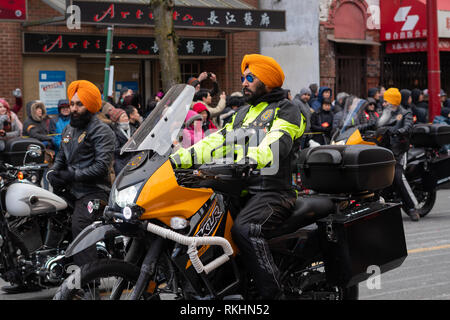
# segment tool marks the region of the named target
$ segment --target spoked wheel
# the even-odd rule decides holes
[[[436,190],[426,191],[417,189],[413,189],[413,192],[417,199],[419,203],[417,207],[418,212],[420,216],[421,217],[425,217],[433,208],[436,201],[437,196],[437,192]]]
[[[136,266],[119,260],[109,259],[107,260],[99,260],[93,263],[83,266],[80,270],[73,273],[68,277],[58,289],[53,299],[56,300],[126,300],[131,294],[134,286],[139,276],[140,269]]]

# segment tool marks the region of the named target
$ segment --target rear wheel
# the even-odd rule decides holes
[[[417,189],[413,189],[413,192],[418,201],[419,205],[415,208],[417,209],[420,216],[421,217],[425,217],[433,208],[436,201],[437,195],[437,190],[427,191]]]

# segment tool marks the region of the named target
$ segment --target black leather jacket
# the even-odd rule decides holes
[[[401,106],[399,106],[397,110],[391,113],[390,118],[385,127],[390,129],[390,132],[384,138],[386,148],[387,146],[393,153],[397,160],[399,160],[403,154],[409,150],[410,146],[410,137],[414,123],[412,111],[410,109],[406,109]]]
[[[78,199],[90,193],[101,191],[109,192],[111,184],[109,176],[109,170],[112,164],[115,146],[115,135],[111,128],[94,116],[85,128],[75,128],[68,124],[62,133],[62,138],[60,150],[57,155],[52,169],[57,170],[68,170],[74,173],[74,180],[69,187],[72,194]]]

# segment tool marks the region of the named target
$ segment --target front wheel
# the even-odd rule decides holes
[[[131,294],[133,288],[139,276],[140,270],[137,266],[131,264],[123,261],[112,259],[101,260],[85,265],[70,275],[57,290],[53,299],[56,300],[126,300]]]

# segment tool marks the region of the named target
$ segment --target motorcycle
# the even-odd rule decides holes
[[[425,217],[432,209],[436,201],[437,191],[450,180],[450,156],[439,152],[442,147],[450,142],[450,126],[438,124],[415,124],[410,137],[412,146],[406,155],[404,166],[404,175],[411,189],[413,201],[418,212],[421,217]],[[356,119],[364,119],[361,115],[364,104],[359,102],[364,101],[351,96],[344,109],[343,120],[333,136],[333,144],[341,144],[354,145],[358,144],[375,145],[386,145],[385,141],[389,140],[390,136],[389,130],[384,130],[393,124],[389,122],[391,109],[389,107],[385,109],[378,121],[366,130],[361,133],[360,129],[367,128],[367,125]],[[401,198],[396,193],[393,187],[388,187],[382,193],[383,197],[393,202],[401,202]]]
[[[45,147],[39,140],[32,138],[26,138],[19,137],[6,141],[5,150],[0,153],[0,161],[3,165],[5,170],[11,171],[15,170],[17,178],[20,180],[26,180],[38,186],[41,186],[41,182],[45,171],[48,167],[48,163],[45,163]]]
[[[7,164],[0,164],[0,173],[0,277],[7,282],[12,283],[11,292],[36,290],[59,286],[66,277],[67,268],[72,264],[72,260],[65,258],[64,253],[72,239],[71,222],[71,213],[73,209],[72,200],[68,194],[59,196],[38,186],[27,179],[26,172],[30,172],[42,166],[29,164],[18,167]],[[104,243],[98,243],[97,248],[100,258],[112,256]],[[100,210],[105,207],[98,201],[94,201],[92,210]]]
[[[207,300],[212,299],[257,299],[254,281],[242,265],[239,251],[230,235],[234,220],[239,211],[240,196],[247,180],[262,171],[247,163],[229,164],[215,162],[188,169],[173,169],[169,157],[179,143],[178,139],[195,90],[186,84],[173,86],[123,148],[122,151],[137,152],[117,177],[112,188],[108,204],[103,213],[104,219],[85,228],[69,246],[65,254],[68,258],[97,242],[123,235],[128,239],[125,259],[100,260],[86,265],[66,279],[54,296],[54,300],[101,299],[163,299],[169,295],[177,299]],[[291,216],[282,225],[267,236],[273,257],[280,271],[284,293],[288,299],[358,299],[358,282],[366,280],[371,274],[366,271],[369,266],[378,265],[381,273],[399,267],[407,256],[406,246],[399,205],[383,203],[373,192],[360,190],[379,189],[393,182],[393,153],[383,148],[371,147],[389,165],[376,173],[383,178],[368,186],[360,185],[356,187],[355,176],[351,177],[352,184],[345,194],[334,194],[336,190],[325,189],[316,182],[324,179],[323,175],[311,180],[308,173],[315,161],[309,157],[309,149],[304,150],[304,180],[306,184],[329,193],[299,198]],[[356,153],[364,152],[357,146],[348,146]],[[367,233],[384,235],[366,237]]]

